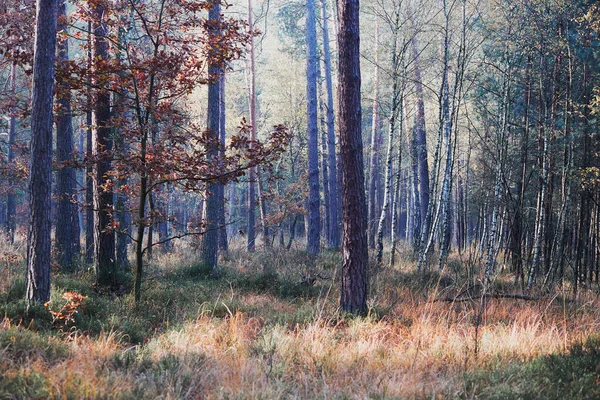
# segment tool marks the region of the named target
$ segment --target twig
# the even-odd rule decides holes
[[[450,297],[434,299],[433,302],[441,302],[439,301],[448,302],[464,302],[469,301],[480,300],[483,298],[502,298],[524,300],[532,300],[530,301],[544,299],[549,297],[537,297],[526,295],[521,294],[501,293],[496,294],[486,294],[481,296],[471,297]]]

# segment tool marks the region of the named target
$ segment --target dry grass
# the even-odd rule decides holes
[[[454,303],[432,302],[443,291],[434,285],[406,284],[419,277],[410,271],[411,265],[380,271],[374,279],[371,315],[366,318],[349,318],[337,312],[337,282],[319,281],[319,290],[305,297],[285,297],[272,290],[256,290],[234,284],[233,276],[262,272],[266,256],[283,279],[294,279],[310,269],[328,269],[337,256],[329,253],[313,263],[302,254],[277,253],[270,256],[238,254],[234,251],[226,267],[230,272],[221,283],[201,280],[194,284],[207,286],[212,295],[201,307],[185,308],[183,304],[174,304],[182,321],[173,321],[147,333],[142,344],[132,345],[121,331],[93,334],[75,330],[66,334],[33,333],[41,338],[49,337],[67,347],[63,353],[50,357],[43,348],[20,356],[10,342],[28,330],[6,319],[0,328],[6,339],[2,350],[0,397],[10,396],[11,382],[32,387],[30,392],[12,393],[15,398],[202,398],[212,399],[239,398],[402,398],[467,397],[462,382],[466,372],[491,369],[515,361],[527,361],[542,355],[565,351],[569,345],[597,332],[600,324],[600,304],[594,293],[589,292],[576,302],[566,300],[566,295],[535,301],[511,300],[490,300],[476,331],[479,302]],[[155,272],[164,278],[178,261],[171,256],[153,265]],[[302,310],[311,314],[303,320],[288,317]],[[128,309],[121,309],[123,320],[128,318]]]

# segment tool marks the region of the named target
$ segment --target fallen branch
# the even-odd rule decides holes
[[[522,300],[526,300],[533,301],[543,299],[547,297],[537,297],[521,294],[498,293],[496,294],[486,294],[482,296],[468,297],[454,297],[438,298],[432,301],[435,302],[441,302],[439,301],[448,302],[462,302],[480,300],[483,298],[502,298]]]

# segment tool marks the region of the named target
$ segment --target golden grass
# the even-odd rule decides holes
[[[598,331],[600,324],[600,303],[591,291],[573,304],[556,297],[535,301],[490,299],[476,330],[479,302],[454,303],[434,302],[435,290],[425,296],[414,288],[398,287],[394,279],[395,270],[383,270],[376,278],[377,291],[370,318],[351,319],[338,314],[336,283],[327,296],[328,282],[319,298],[306,300],[314,307],[314,319],[304,324],[267,324],[262,312],[293,313],[304,302],[284,300],[268,293],[238,293],[231,289],[225,290],[215,298],[236,298],[239,303],[249,305],[252,312],[229,310],[224,317],[215,317],[208,306],[186,322],[156,333],[142,345],[132,346],[116,331],[94,337],[72,332],[68,337],[69,354],[57,360],[47,360],[41,356],[23,360],[3,361],[4,379],[39,374],[45,377],[48,398],[198,398],[214,399],[237,398],[401,398],[462,397],[461,380],[464,373],[479,368],[489,368],[516,360],[525,361],[541,355],[564,351],[568,345]],[[376,309],[388,309],[385,316],[376,316]],[[0,329],[10,329],[10,322],[3,322]],[[243,269],[250,268],[245,260]]]

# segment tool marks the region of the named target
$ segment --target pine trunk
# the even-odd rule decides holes
[[[255,218],[255,200],[256,196],[255,192],[256,168],[252,167],[249,172],[248,189],[247,214],[247,248],[248,252],[255,252],[255,240],[256,236],[255,227],[256,223]],[[251,33],[249,47],[249,73],[250,77],[249,88],[249,110],[251,130],[250,137],[252,141],[256,141],[256,98],[255,75],[255,60],[254,35]],[[253,21],[252,0],[248,0],[248,22],[249,32],[254,31]]]
[[[205,199],[206,197],[204,220],[205,228],[202,238],[200,251],[201,259],[201,263],[213,271],[217,269],[219,225],[220,212],[223,201],[222,197],[223,193],[223,185],[217,182],[209,182],[206,186]],[[207,129],[205,134],[207,161],[217,164],[221,140],[219,128],[220,122],[220,80],[221,70],[218,65],[213,64],[209,64],[208,71],[211,80],[208,86],[207,125]],[[208,19],[214,24],[218,25],[220,21],[220,3],[216,2],[209,11]],[[214,28],[208,33],[213,40],[220,34],[219,30]]]
[[[338,188],[338,184],[340,180],[338,174],[335,137],[333,90],[332,75],[331,56],[328,27],[327,5],[326,0],[321,0],[322,21],[323,33],[323,52],[325,72],[324,74],[326,87],[327,101],[327,143],[329,174],[329,202],[331,207],[330,212],[330,232],[328,236],[327,248],[332,249],[338,249],[340,246],[340,197]]]
[[[63,81],[58,81],[57,88],[56,145],[56,160],[59,164],[59,168],[56,174],[56,184],[55,241],[57,262],[62,266],[68,268],[73,264],[77,249],[75,244],[79,242],[79,230],[76,207],[72,200],[75,195],[76,176],[74,167],[67,165],[72,160],[74,148],[73,143],[73,135],[70,87]],[[57,43],[58,63],[67,64],[69,60],[68,55],[68,39],[65,38]],[[58,31],[65,31],[67,27],[66,4],[65,0],[60,0],[58,8]]]
[[[308,169],[308,183],[309,187],[308,204],[307,252],[314,255],[318,254],[320,249],[320,207],[318,153],[318,127],[317,104],[317,51],[316,28],[315,0],[306,0],[306,33],[307,55],[306,73],[307,75],[307,125]]]
[[[36,304],[43,304],[50,299],[51,223],[52,145],[52,138],[53,116],[52,111],[54,84],[54,70],[56,43],[57,15],[57,0],[38,0],[36,10],[36,30],[34,50],[32,102],[30,155],[29,174],[29,215],[27,257],[26,296],[29,305]]]
[[[343,228],[342,249],[342,278],[340,306],[343,311],[365,315],[367,311],[367,294],[368,282],[367,267],[368,259],[367,228],[367,209],[364,179],[363,147],[361,135],[361,103],[360,99],[361,77],[360,73],[359,4],[358,0],[338,0],[339,32],[338,36],[339,50],[339,84],[338,88],[339,110],[339,127],[342,169],[342,222]]]
[[[111,167],[110,154],[112,150],[112,138],[110,124],[111,115],[110,104],[110,92],[104,88],[105,84],[97,75],[92,83],[96,88],[94,99],[94,107],[92,115],[92,155],[100,159],[92,166],[93,183],[94,227],[94,247],[96,280],[99,285],[111,285],[115,283],[115,238],[114,231],[111,227],[113,202],[113,192],[107,188],[108,173]],[[98,71],[98,63],[108,60],[108,54],[107,27],[102,20],[108,8],[104,0],[95,4],[92,10],[93,21],[92,25],[93,29],[92,50],[93,70]]]

